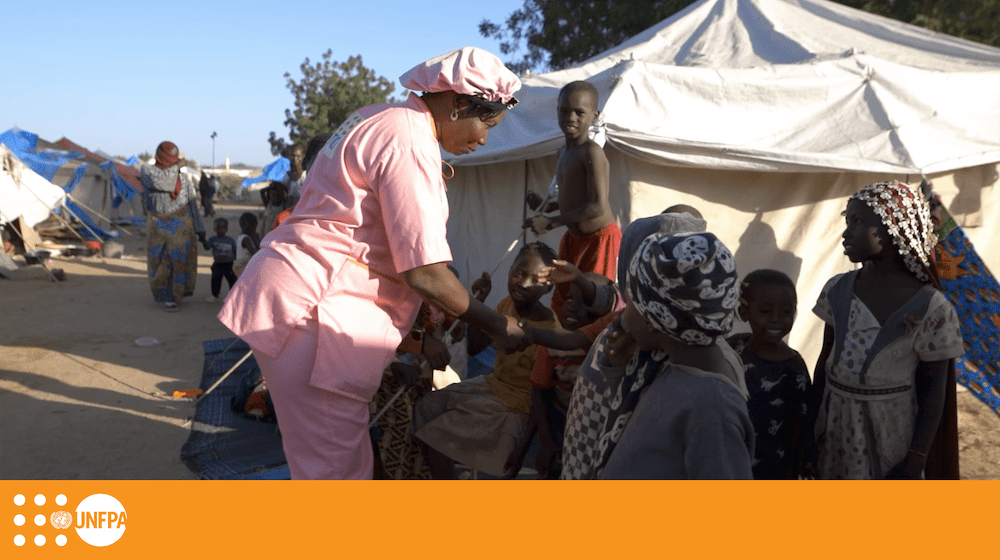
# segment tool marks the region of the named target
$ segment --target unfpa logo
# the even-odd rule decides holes
[[[125,532],[127,516],[124,506],[115,498],[106,494],[94,494],[84,499],[76,509],[76,520],[75,529],[77,533],[84,541],[93,546],[100,547],[108,546],[118,541]]]
[[[62,509],[53,511],[47,516],[41,512],[24,511],[30,515],[34,513],[33,522],[41,531],[48,520],[52,528],[60,532],[54,538],[55,545],[62,547],[66,545],[68,541],[65,531],[73,526],[78,536],[89,545],[97,547],[106,547],[118,541],[126,531],[127,513],[122,503],[112,496],[105,494],[93,494],[82,500],[75,510],[75,514]],[[18,513],[14,518],[14,524],[18,527],[25,527],[27,519],[26,514]],[[39,533],[34,536],[33,541],[36,546],[44,546],[48,540],[45,534]],[[47,499],[42,493],[34,496],[34,504],[40,508],[45,506]],[[15,534],[14,544],[20,547],[27,543],[27,539],[24,534]],[[27,500],[24,495],[20,494],[14,496],[14,504],[19,507],[25,506]],[[55,499],[56,506],[65,506],[68,500],[65,495],[59,494]]]

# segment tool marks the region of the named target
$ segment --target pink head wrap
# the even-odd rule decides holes
[[[450,90],[460,94],[479,96],[488,101],[510,104],[514,94],[521,86],[519,78],[507,68],[501,60],[487,51],[474,47],[463,47],[438,56],[416,66],[398,78],[403,87],[410,90],[431,93]]]

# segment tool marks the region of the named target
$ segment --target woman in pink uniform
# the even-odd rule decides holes
[[[250,346],[267,382],[283,436],[283,446],[293,479],[367,479],[373,475],[373,456],[367,428],[369,403],[404,334],[410,331],[422,299],[444,312],[485,329],[504,349],[526,346],[526,335],[513,320],[498,314],[471,296],[446,266],[453,259],[445,236],[448,210],[440,148],[452,154],[465,154],[486,143],[488,132],[517,101],[513,96],[521,82],[497,57],[480,49],[467,46],[422,63],[399,78],[404,88],[424,94],[411,94],[405,102],[364,107],[348,118],[328,141],[314,162],[292,215],[265,237],[217,317]]]

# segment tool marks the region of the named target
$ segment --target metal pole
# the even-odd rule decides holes
[[[217,134],[214,130],[212,134],[211,133],[211,138],[213,143],[212,152],[212,165],[213,173],[215,170],[215,139],[217,135]]]

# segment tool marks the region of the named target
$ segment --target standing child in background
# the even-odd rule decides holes
[[[234,272],[238,278],[252,256],[259,248],[260,239],[256,231],[258,223],[255,214],[248,212],[244,212],[239,219],[239,223],[242,233],[236,240],[236,256],[233,267]]]
[[[216,235],[205,241],[204,247],[211,250],[213,255],[213,263],[211,267],[211,295],[205,298],[207,302],[218,302],[223,277],[227,280],[231,289],[238,278],[233,271],[233,265],[236,255],[237,245],[234,239],[226,235],[228,230],[228,220],[224,218],[217,218],[214,223]]]
[[[921,194],[900,183],[875,183],[854,194],[847,203],[843,246],[851,262],[864,263],[861,269],[834,276],[823,289],[813,311],[826,322],[823,347],[815,371],[814,394],[821,395],[815,423],[817,479],[844,479],[925,478],[925,467],[929,478],[958,478],[957,415],[954,407],[945,415],[946,402],[954,403],[955,385],[952,359],[965,354],[956,311],[939,290],[930,252],[936,243],[927,203]]]
[[[621,231],[611,212],[609,204],[609,164],[602,147],[588,137],[589,128],[598,115],[599,94],[593,84],[575,80],[561,89],[558,101],[558,123],[565,136],[566,145],[560,150],[556,173],[560,214],[553,216],[539,215],[525,220],[523,227],[530,228],[537,236],[558,226],[566,226],[567,230],[560,243],[558,258],[571,263],[583,272],[594,272],[610,278],[615,278],[615,268],[621,236]],[[552,309],[559,318],[568,295],[569,285],[558,285],[552,300]],[[529,193],[529,205],[535,210],[541,203],[537,194]]]
[[[306,178],[307,173],[304,167],[305,149],[302,145],[295,144],[289,152],[290,168],[286,174],[283,181],[288,187],[288,192],[287,199],[285,203],[285,209],[289,209],[295,205],[301,197],[301,188]]]
[[[761,269],[752,272],[745,277],[741,285],[740,302],[737,311],[740,318],[749,323],[753,332],[734,335],[728,341],[741,358],[745,368],[745,380],[749,392],[748,411],[756,433],[753,466],[753,479],[798,479],[803,473],[805,427],[808,415],[808,400],[811,383],[806,365],[800,355],[783,341],[793,327],[797,303],[795,284],[786,274],[775,270]]]
[[[492,374],[474,377],[428,394],[415,405],[414,416],[415,436],[432,448],[460,463],[493,476],[503,476],[506,460],[526,430],[531,409],[531,372],[537,346],[532,345],[520,352],[498,353]],[[495,307],[498,313],[523,321],[530,326],[540,328],[554,328],[559,324],[552,311],[540,302],[541,297],[550,291],[551,287],[535,282],[535,274],[544,266],[550,264],[555,257],[552,249],[542,243],[531,243],[522,248],[511,267],[508,277],[508,296]],[[433,473],[435,478],[454,478],[453,468]],[[485,278],[479,278],[472,291],[484,293],[479,286]],[[470,341],[479,331],[470,327]]]
[[[214,216],[213,200],[216,190],[211,177],[210,177],[202,170],[199,182],[199,194],[200,192],[205,217]]]
[[[269,192],[266,198],[266,205],[260,225],[259,235],[261,240],[272,230],[278,215],[284,210],[288,192],[288,187],[284,183],[277,181],[272,181],[269,186]]]

